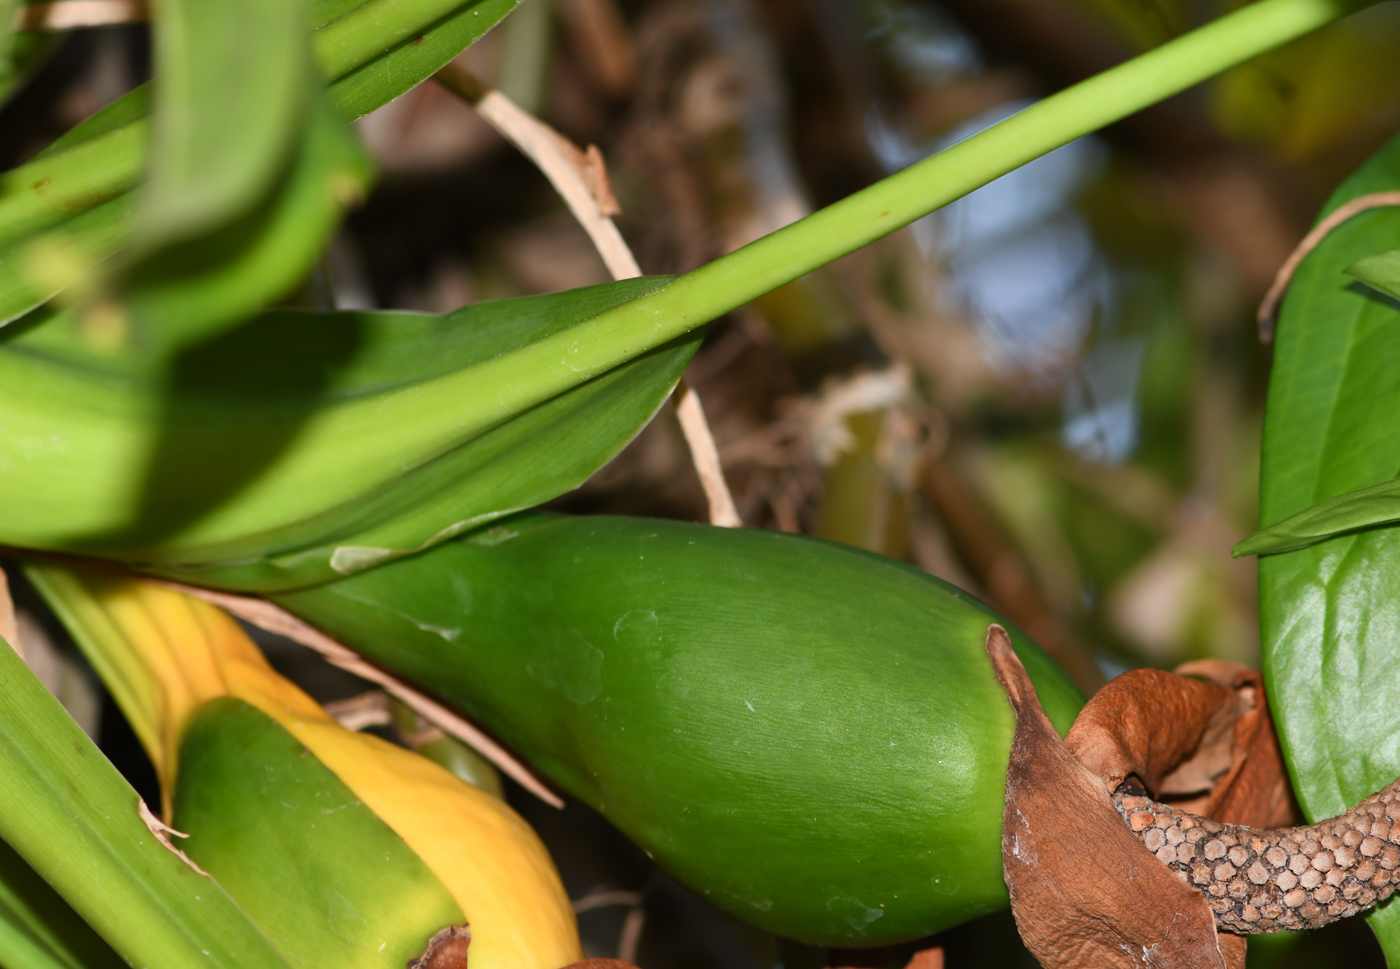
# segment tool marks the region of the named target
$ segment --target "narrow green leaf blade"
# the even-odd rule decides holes
[[[1351,265],[1346,272],[1375,289],[1395,299],[1400,299],[1400,249],[1362,258]]]
[[[205,232],[247,210],[272,187],[294,145],[308,102],[312,73],[304,16],[298,4],[279,0],[158,0],[155,11],[155,47],[156,73],[149,180],[143,194],[143,234],[149,246]]]
[[[1400,521],[1400,479],[1394,479],[1371,487],[1344,494],[1320,503],[1277,524],[1261,530],[1238,544],[1232,552],[1235,557],[1283,552],[1306,547],[1339,535],[1369,527]]]
[[[1310,819],[1322,819],[1353,805],[1400,775],[1400,721],[1392,714],[1400,705],[1400,529],[1379,527],[1259,560],[1263,663],[1279,733],[1301,805]],[[1261,479],[1261,524],[1272,525],[1331,498],[1400,477],[1400,426],[1393,418],[1400,403],[1400,307],[1387,297],[1356,285],[1343,271],[1365,256],[1400,247],[1400,209],[1382,208],[1361,213],[1337,228],[1302,262],[1281,311],[1266,412]],[[1400,188],[1400,142],[1397,138],[1376,154],[1332,196],[1323,214],[1359,195]],[[1393,963],[1399,966],[1400,907],[1386,905],[1371,916]]]
[[[196,872],[160,843],[137,815],[138,796],[8,645],[0,647],[0,786],[0,836],[32,867],[131,965],[157,967],[198,966],[213,969],[288,969],[287,962],[216,882]]]
[[[122,969],[125,963],[12,848],[0,840],[0,964],[9,969]]]
[[[459,7],[451,13],[388,50],[344,73],[329,88],[332,97],[347,120],[358,118],[397,98],[428,78],[479,39],[517,6],[520,0],[475,0]]]

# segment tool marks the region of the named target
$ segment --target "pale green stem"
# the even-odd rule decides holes
[[[578,371],[601,372],[740,306],[920,218],[1044,154],[1191,87],[1219,73],[1368,5],[1338,0],[1260,0],[1202,28],[1048,98],[990,128],[868,188],[697,269],[650,294],[632,300],[550,339],[541,356],[558,361],[557,377],[576,382]]]
[[[383,397],[355,401],[319,415],[302,427],[298,448],[258,483],[267,494],[289,494],[310,489],[332,469],[371,452],[383,467],[412,467],[511,415],[580,384],[921,217],[1037,157],[1344,15],[1357,6],[1329,0],[1263,0],[1039,103],[1005,121],[867,189],[598,316],[506,354]],[[345,440],[359,441],[363,449],[345,449]]]

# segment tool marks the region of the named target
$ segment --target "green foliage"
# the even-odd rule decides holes
[[[1400,529],[1383,528],[1342,535],[1306,548],[1262,558],[1259,569],[1264,667],[1275,717],[1301,805],[1311,819],[1333,816],[1389,783],[1400,773],[1400,723],[1392,714],[1400,703],[1400,652],[1394,648],[1400,592]],[[1344,271],[1362,257],[1400,247],[1400,209],[1376,209],[1359,214],[1333,231],[1305,260],[1293,280],[1280,317],[1266,414],[1261,482],[1261,523],[1272,525],[1328,499],[1396,478],[1400,471],[1400,428],[1391,417],[1400,403],[1400,308],[1391,300],[1354,282]],[[1332,196],[1322,215],[1358,195],[1400,188],[1400,139],[1382,149]],[[1400,909],[1389,905],[1371,917],[1392,959],[1400,957]]]
[[[476,718],[568,792],[607,817],[676,877],[745,920],[787,937],[845,945],[879,945],[927,934],[1006,905],[1000,862],[1001,810],[1013,722],[983,650],[988,623],[1002,620],[969,596],[913,567],[837,544],[779,533],[627,518],[558,519],[532,514],[346,580],[281,597],[277,601],[380,664],[424,685]],[[1016,643],[1051,720],[1066,731],[1084,700],[1062,670],[1018,631]]]
[[[431,936],[444,926],[464,924],[467,917],[423,860],[354,792],[281,725],[243,700],[227,697],[208,701],[192,719],[181,741],[180,766],[174,797],[176,827],[190,835],[189,852],[200,866],[214,875],[297,969],[334,965],[342,969],[370,969],[406,965],[423,953]]]
[[[12,848],[0,840],[0,964],[10,969],[121,969],[125,964],[92,929]]]
[[[27,547],[71,550],[135,560],[151,570],[208,584],[265,591],[324,581],[430,545],[505,513],[544,501],[578,485],[626,444],[666,399],[698,345],[698,334],[610,369],[594,364],[576,336],[579,321],[658,285],[658,279],[638,279],[548,296],[473,305],[452,314],[264,312],[230,329],[196,319],[175,320],[119,354],[92,348],[75,313],[36,319],[0,331],[0,406],[8,425],[0,451],[10,465],[0,484],[7,513],[0,525],[0,541]]]
[[[158,841],[138,815],[138,796],[7,644],[0,644],[0,770],[0,837],[131,965],[163,966],[190,965],[244,969],[287,969],[288,964],[218,884],[199,874]]]
[[[1355,277],[1378,291],[1396,299],[1400,299],[1400,249],[1362,258],[1347,269],[1347,273]]]
[[[298,5],[277,0],[167,0],[160,5],[153,32],[157,76],[153,109],[149,169],[142,195],[139,241],[147,248],[197,235],[236,219],[265,196],[294,148],[309,102],[313,77],[306,29]]]
[[[1234,556],[1278,553],[1306,547],[1339,535],[1369,527],[1400,521],[1400,480],[1392,480],[1329,499],[1258,532],[1236,546]]]

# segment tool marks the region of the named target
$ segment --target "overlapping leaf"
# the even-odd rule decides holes
[[[137,89],[80,124],[24,166],[0,176],[0,324],[7,323],[72,287],[92,284],[102,263],[134,241],[146,252],[176,237],[199,235],[200,252],[158,253],[155,265],[137,265],[127,287],[139,289],[155,274],[179,291],[174,300],[129,293],[137,318],[160,320],[192,309],[225,315],[282,297],[290,279],[306,273],[345,204],[362,194],[368,171],[347,133],[336,146],[325,119],[351,120],[375,110],[419,84],[493,27],[519,0],[416,0],[412,2],[321,0],[305,12],[294,6],[262,0],[252,11],[176,1],[158,10],[158,83]],[[313,60],[331,77],[320,106],[312,95]],[[233,270],[200,272],[220,255],[242,260]],[[151,178],[142,191],[141,213],[127,195],[148,171]]]
[[[228,330],[197,321],[163,327],[161,334],[116,355],[90,349],[73,313],[0,330],[0,413],[6,414],[6,433],[0,437],[1,543],[109,555],[206,584],[268,591],[324,581],[421,548],[507,512],[537,504],[581,483],[638,432],[667,397],[699,343],[698,332],[617,366],[599,363],[579,343],[574,325],[658,285],[657,279],[637,279],[550,296],[481,304],[441,317],[401,313],[266,312]]]
[[[0,836],[26,863],[44,874],[44,878],[130,965],[196,965],[236,969],[287,969],[287,962],[216,882],[200,875],[159,842],[138,815],[139,797],[8,645],[0,644],[0,769]],[[16,884],[12,872],[6,884]]]
[[[1259,569],[1264,666],[1281,738],[1301,806],[1311,820],[1335,815],[1393,780],[1400,771],[1400,645],[1400,529],[1380,528],[1343,535],[1306,548],[1262,558]],[[1376,209],[1362,213],[1340,226],[1302,263],[1282,307],[1267,405],[1261,483],[1261,525],[1272,525],[1328,499],[1396,478],[1400,471],[1400,425],[1393,418],[1400,401],[1400,309],[1394,301],[1357,282],[1344,271],[1363,257],[1400,247],[1400,209]],[[1336,192],[1322,215],[1358,195],[1400,187],[1400,142],[1388,144]],[[1371,918],[1391,958],[1400,958],[1400,910],[1391,905]]]

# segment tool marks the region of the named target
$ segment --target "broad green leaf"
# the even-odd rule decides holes
[[[1232,552],[1235,557],[1283,552],[1306,547],[1336,536],[1368,527],[1400,521],[1400,478],[1344,494],[1320,503],[1277,524],[1261,530],[1238,544]]]
[[[283,0],[158,0],[155,6],[154,50],[156,71],[148,180],[143,190],[140,216],[142,242],[149,247],[201,234],[232,220],[256,204],[274,185],[294,148],[309,101],[313,77],[304,16],[298,4]]]
[[[701,338],[695,333],[650,352],[600,364],[574,334],[598,313],[663,284],[661,279],[637,279],[550,296],[472,305],[444,318],[400,313],[263,312],[231,328],[174,319],[118,353],[101,352],[85,342],[76,314],[38,313],[0,332],[0,410],[7,418],[0,444],[0,541],[19,546],[78,550],[125,559],[202,582],[249,588],[282,588],[324,580],[430,545],[504,513],[541,502],[581,483],[626,444],[668,396]]]
[[[186,329],[208,322],[221,322],[258,309],[290,292],[303,280],[339,223],[343,209],[366,196],[370,181],[370,162],[353,134],[341,124],[333,108],[321,100],[306,121],[307,130],[283,180],[270,197],[213,233],[166,248],[128,270],[123,282],[122,300],[136,327],[171,326]]]
[[[1312,546],[1260,559],[1259,570],[1263,659],[1274,714],[1300,803],[1309,819],[1327,818],[1359,802],[1400,775],[1400,625],[1400,529],[1382,528],[1343,535]],[[1280,316],[1265,419],[1261,479],[1261,525],[1271,526],[1336,496],[1372,487],[1400,475],[1400,340],[1400,309],[1393,300],[1358,284],[1344,271],[1362,257],[1400,247],[1400,209],[1384,208],[1363,212],[1339,226],[1305,259],[1293,279]],[[1400,142],[1397,138],[1375,155],[1327,201],[1323,216],[1357,195],[1400,188]],[[1371,916],[1393,963],[1400,965],[1400,907],[1391,905]]]
[[[9,244],[70,219],[76,214],[128,191],[140,178],[145,161],[148,121],[143,117],[100,132],[61,151],[42,155],[25,164],[0,175],[0,245]]]
[[[0,646],[0,793],[0,835],[129,965],[157,967],[196,966],[217,969],[288,969],[287,962],[217,883],[195,871],[158,841],[138,815],[139,797],[8,645]]]
[[[1400,299],[1400,249],[1362,258],[1349,267],[1346,272],[1375,289],[1395,299]]]
[[[0,840],[0,964],[9,969],[123,969],[123,961],[12,848]]]

